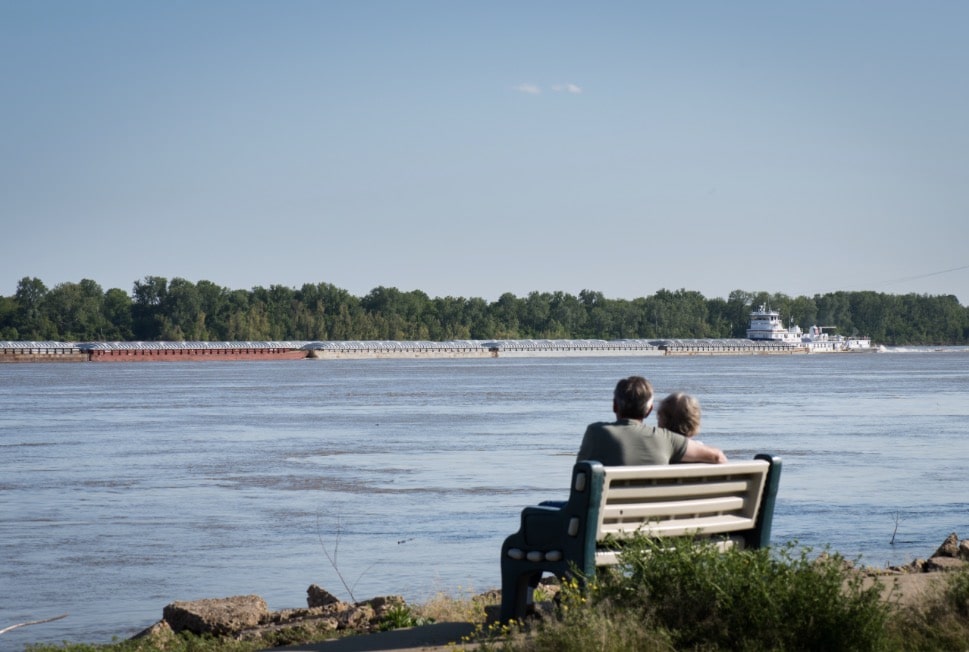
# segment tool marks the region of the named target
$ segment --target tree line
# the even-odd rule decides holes
[[[532,292],[522,298],[507,292],[491,303],[481,298],[429,297],[427,293],[380,286],[361,298],[328,283],[306,284],[298,289],[277,285],[235,291],[205,280],[194,283],[185,279],[150,276],[135,282],[130,293],[115,287],[106,291],[89,278],[48,288],[39,278],[22,278],[13,297],[0,297],[0,340],[51,341],[242,341],[568,339],[745,338],[751,309],[764,304],[780,312],[786,323],[796,323],[804,329],[813,325],[834,326],[840,335],[866,335],[879,344],[969,345],[969,311],[954,295],[888,294],[866,291],[846,291],[793,297],[780,293],[734,291],[726,298],[705,298],[699,291],[662,289],[649,296],[632,299],[609,299],[599,291],[583,290],[576,295],[563,292]]]

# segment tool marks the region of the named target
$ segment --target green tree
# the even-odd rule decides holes
[[[709,336],[713,338],[729,338],[733,337],[731,320],[730,307],[727,301],[721,298],[707,299],[708,331]]]
[[[436,330],[430,330],[429,335],[432,340],[442,341],[451,340],[461,340],[470,339],[471,335],[470,325],[466,320],[467,309],[466,311],[467,301],[462,297],[455,297],[447,296],[442,299],[438,298],[431,301],[432,310],[428,314],[434,314],[434,322],[437,326]]]
[[[378,333],[378,339],[393,340],[428,339],[428,327],[423,321],[423,315],[429,304],[429,297],[423,291],[402,292],[397,289],[380,286],[374,289],[361,300],[361,307],[369,314]]]
[[[19,338],[30,341],[38,341],[57,337],[56,328],[48,319],[45,309],[45,303],[48,292],[46,285],[39,279],[24,277],[19,281],[15,295],[16,309],[14,322]]]
[[[225,288],[207,280],[199,280],[195,286],[199,299],[199,309],[204,318],[204,327],[208,334],[208,339],[215,341],[223,341],[228,339],[228,324],[230,312],[229,307],[229,291]]]
[[[226,332],[225,339],[233,341],[251,341],[249,329],[250,293],[244,290],[235,290],[228,293],[226,300]]]
[[[118,288],[111,288],[105,294],[102,309],[103,321],[105,325],[104,330],[99,339],[106,341],[127,341],[133,337],[132,324],[132,300],[128,293]]]
[[[11,297],[6,297],[0,296],[0,340],[17,340],[19,337],[16,327],[14,325],[15,315],[17,308],[16,301]]]
[[[550,294],[534,291],[529,293],[522,306],[522,310],[519,316],[520,327],[526,337],[544,339],[549,338]]]
[[[299,340],[327,340],[326,316],[327,308],[323,296],[321,285],[305,284],[296,293],[297,310],[294,321],[294,331],[288,338]]]
[[[495,320],[490,310],[488,303],[482,298],[471,298],[465,304],[464,308],[465,312],[464,321],[468,326],[469,330],[469,338],[474,339],[482,340],[495,338],[497,330]]]
[[[851,334],[854,330],[850,301],[847,293],[841,291],[823,295],[814,299],[818,309],[817,318],[820,326],[827,326],[836,327],[840,334]]]
[[[523,301],[517,298],[514,294],[506,292],[490,307],[495,323],[495,339],[516,339],[520,337],[519,318]]]
[[[814,299],[802,296],[799,296],[790,300],[788,308],[790,312],[790,321],[797,324],[805,331],[812,326],[817,324],[817,307]]]
[[[729,295],[727,301],[726,319],[728,320],[729,332],[728,337],[735,338],[745,338],[747,329],[750,321],[750,312],[755,305],[754,300],[754,295],[742,290],[734,290]]]
[[[682,289],[672,292],[662,288],[646,300],[646,322],[652,326],[655,337],[682,338],[699,338],[707,336],[707,308],[705,298],[698,292]]]
[[[345,290],[329,284],[321,284],[318,286],[326,317],[326,339],[337,340],[364,339],[361,333],[364,311],[358,298],[351,295]]]
[[[295,290],[281,285],[274,284],[267,289],[260,286],[253,288],[250,304],[250,320],[253,333],[261,333],[260,340],[287,340],[295,330],[294,324],[298,313],[298,302]]]
[[[556,333],[553,337],[567,339],[581,339],[586,337],[588,316],[584,305],[578,297],[562,292],[555,292],[551,294],[549,304],[550,316],[550,323],[554,325]]]
[[[44,310],[48,318],[56,328],[57,338],[72,341],[88,341],[104,339],[104,332],[109,325],[103,314],[104,293],[98,283],[84,278],[80,283],[63,283],[56,286],[47,293]]]
[[[163,277],[146,276],[143,281],[136,281],[133,288],[132,327],[134,337],[139,340],[154,341],[160,338],[162,326],[161,318],[162,314],[161,307],[167,293],[167,279]]]

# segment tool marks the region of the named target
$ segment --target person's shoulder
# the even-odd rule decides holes
[[[615,422],[598,421],[588,424],[588,425],[585,431],[585,436],[596,437],[612,437],[617,436],[617,433],[623,429],[617,427]]]

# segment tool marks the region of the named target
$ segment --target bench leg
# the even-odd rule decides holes
[[[534,590],[541,579],[542,573],[541,569],[522,572],[504,572],[502,579],[502,593],[500,617],[500,622],[505,623],[511,620],[520,620],[524,618],[528,604],[532,603]]]

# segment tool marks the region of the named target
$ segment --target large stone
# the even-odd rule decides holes
[[[307,607],[312,608],[321,607],[340,602],[339,599],[318,585],[312,583],[307,590]]]
[[[957,534],[952,532],[945,540],[932,556],[933,557],[959,557],[959,540]]]
[[[244,629],[258,626],[270,614],[266,603],[258,594],[223,598],[171,603],[163,608],[163,617],[174,632],[189,631],[196,634],[211,634],[217,636],[231,635]]]
[[[969,563],[959,558],[936,556],[927,561],[924,568],[926,572],[935,572],[956,570],[960,570],[966,567]]]
[[[969,539],[965,539],[960,542],[959,547],[959,557],[964,560],[969,561]]]
[[[396,608],[406,608],[406,602],[402,596],[395,595],[389,596],[379,596],[366,601],[365,604],[369,604],[374,610],[377,617],[382,617],[390,610]]]
[[[162,620],[133,636],[132,639],[148,639],[157,646],[162,647],[164,643],[173,639],[175,634],[167,622]]]
[[[369,603],[359,603],[353,605],[340,614],[341,622],[341,628],[357,630],[368,630],[376,615],[374,608]]]

